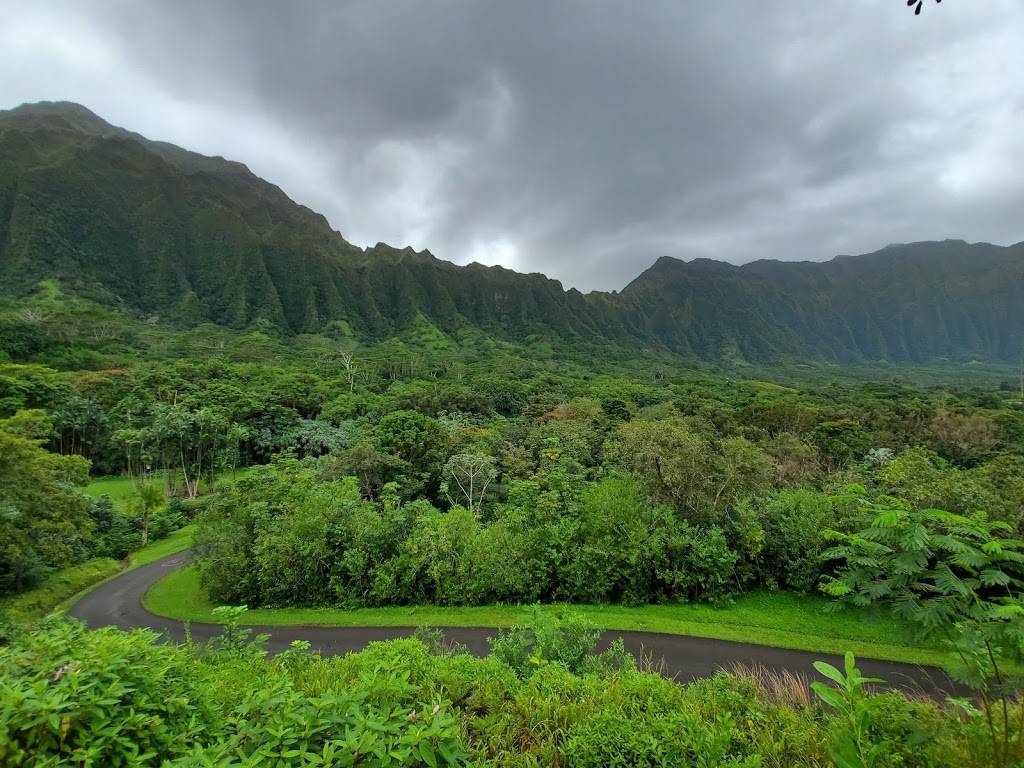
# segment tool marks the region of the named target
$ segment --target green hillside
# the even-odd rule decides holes
[[[0,113],[0,290],[16,296],[33,292],[41,280],[57,279],[66,290],[131,312],[156,324],[190,328],[203,322],[288,335],[343,330],[372,342],[412,328],[422,317],[447,333],[476,328],[498,338],[523,341],[536,334],[564,340],[608,340],[712,362],[774,362],[801,359],[843,362],[1015,361],[1021,356],[1024,333],[1024,243],[1009,248],[956,241],[893,246],[873,254],[818,263],[757,262],[739,267],[718,261],[660,259],[621,292],[582,294],[546,277],[476,264],[460,267],[426,253],[379,244],[365,251],[347,242],[322,216],[298,204],[236,162],[203,156],[111,126],[81,105],[43,102]]]

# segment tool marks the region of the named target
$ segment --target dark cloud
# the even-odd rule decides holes
[[[889,242],[948,237],[1006,242],[1024,239],[1024,218],[1019,213],[1024,177],[1014,171],[1024,159],[1024,9],[1017,0],[949,1],[916,18],[898,1],[733,3],[569,1],[477,2],[134,2],[11,5],[0,41],[12,65],[0,74],[0,105],[52,97],[79,100],[113,122],[205,152],[234,157],[319,211],[355,243],[411,244],[458,262],[476,260],[550,274],[581,288],[619,288],[660,255],[707,256],[740,262],[757,258],[814,259],[874,249]]]

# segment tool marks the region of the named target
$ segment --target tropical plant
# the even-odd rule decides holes
[[[551,663],[558,663],[575,674],[633,667],[633,659],[625,650],[620,637],[608,649],[598,654],[596,650],[601,633],[585,616],[572,612],[555,615],[543,611],[535,605],[528,623],[499,632],[497,636],[488,639],[492,655],[513,669],[519,676],[528,677],[539,667]]]
[[[1011,671],[1024,660],[1024,606],[1021,602],[1021,591],[1024,586],[1024,541],[1007,536],[1012,531],[1006,523],[988,521],[985,515],[963,516],[937,510],[913,510],[890,499],[870,501],[860,488],[851,488],[845,500],[869,518],[866,527],[853,534],[830,533],[837,544],[824,555],[841,563],[837,575],[823,584],[824,592],[858,607],[884,601],[897,615],[915,625],[922,634],[941,637],[956,654],[957,662],[949,672],[978,692],[990,733],[993,762],[998,765],[1010,765],[1015,756],[1021,757],[1020,732],[1014,741],[1013,700],[1024,679]]]
[[[150,539],[150,521],[152,514],[163,506],[166,500],[162,491],[157,485],[150,483],[140,483],[135,486],[130,503],[130,510],[135,514],[139,521],[141,532],[141,539],[140,546],[146,546]]]
[[[885,682],[881,679],[864,677],[856,666],[853,653],[847,652],[844,659],[844,672],[823,661],[814,662],[815,669],[823,676],[835,683],[835,688],[818,681],[811,682],[812,691],[827,705],[836,711],[839,720],[832,733],[831,757],[838,768],[873,768],[879,764],[881,756],[886,753],[889,745],[883,741],[873,741],[871,737],[873,710],[864,685]]]

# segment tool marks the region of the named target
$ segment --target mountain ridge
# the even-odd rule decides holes
[[[378,340],[407,327],[421,314],[449,333],[467,325],[516,340],[539,333],[567,338],[593,337],[660,348],[685,357],[758,361],[808,357],[841,362],[867,360],[1016,359],[1024,329],[1024,243],[1006,246],[950,240],[894,245],[860,256],[840,255],[826,261],[786,262],[762,259],[740,265],[704,258],[687,261],[664,255],[619,291],[583,293],[541,273],[521,273],[499,266],[453,264],[424,251],[378,244],[363,249],[350,243],[320,214],[291,200],[283,190],[253,174],[243,163],[198,154],[115,127],[79,104],[52,102],[0,112],[0,278],[5,293],[25,292],[43,279],[58,279],[74,291],[182,326],[207,321],[233,327],[261,327],[287,333],[326,332],[343,321],[360,336]]]

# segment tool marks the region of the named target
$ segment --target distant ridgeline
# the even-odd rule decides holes
[[[539,274],[519,274],[499,267],[457,266],[421,252],[378,245],[365,251],[347,242],[322,216],[300,205],[238,163],[200,155],[114,127],[79,105],[43,102],[0,113],[0,290],[8,294],[27,294],[43,279],[58,279],[66,290],[180,326],[208,321],[235,328],[263,325],[287,334],[322,332],[342,320],[365,340],[380,339],[409,327],[420,313],[446,332],[472,325],[498,337],[521,339],[534,334],[571,338],[609,339],[698,359],[767,362],[797,358],[841,361],[1019,360],[1024,346],[1024,243],[1009,247],[950,241],[891,246],[879,252],[821,263],[761,261],[739,267],[718,261],[662,258],[619,293],[579,293]]]

